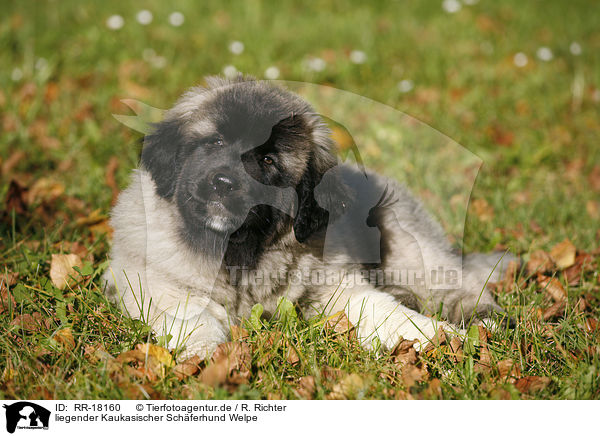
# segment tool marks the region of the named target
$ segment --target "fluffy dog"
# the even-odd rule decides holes
[[[341,164],[334,152],[329,129],[308,103],[289,91],[245,77],[234,80],[208,78],[206,87],[196,87],[186,92],[145,140],[140,168],[133,172],[130,186],[122,192],[110,218],[114,231],[110,268],[105,274],[108,295],[131,316],[146,319],[158,333],[172,335],[170,346],[185,343],[185,353],[209,356],[217,344],[227,340],[230,325],[249,315],[254,304],[262,303],[266,315],[276,313],[279,298],[284,296],[298,305],[306,315],[344,311],[367,347],[377,338],[384,347],[392,348],[400,338],[417,339],[422,347],[443,325],[449,332],[474,320],[485,320],[501,310],[485,286],[492,272],[503,272],[497,265],[503,254],[461,256],[452,250],[441,228],[410,193],[398,183],[365,170],[359,165]],[[427,316],[438,313],[452,324]]]

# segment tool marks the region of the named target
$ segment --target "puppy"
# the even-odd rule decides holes
[[[354,164],[341,163],[335,155],[328,128],[307,102],[284,89],[241,76],[234,80],[208,77],[206,87],[195,87],[185,93],[145,140],[140,168],[133,172],[130,185],[120,196],[110,218],[114,231],[110,267],[104,275],[107,294],[131,316],[148,321],[159,334],[169,335],[171,347],[185,345],[185,355],[209,356],[218,344],[228,339],[229,326],[248,316],[254,304],[262,304],[266,315],[277,313],[278,300],[284,296],[298,305],[307,316],[345,312],[366,347],[377,343],[391,349],[400,338],[418,340],[420,348],[433,338],[440,326],[452,332],[474,320],[483,321],[502,311],[486,288],[487,279],[495,280],[503,272],[499,264],[503,253],[468,255],[464,260],[451,248],[441,228],[404,187]],[[446,321],[427,316],[439,313]]]

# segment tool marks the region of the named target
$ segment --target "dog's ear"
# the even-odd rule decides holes
[[[178,123],[171,121],[163,121],[155,126],[155,131],[144,138],[144,143],[141,155],[141,166],[148,171],[156,185],[156,190],[159,195],[164,198],[169,199],[174,195],[177,177],[181,169],[181,160],[179,157],[182,144],[182,141]]]
[[[306,170],[299,184],[297,185],[296,190],[298,197],[298,210],[295,218],[293,224],[294,233],[297,240],[302,243],[306,241],[312,234],[327,225],[329,218],[329,212],[320,206],[315,199],[314,189],[321,180],[322,174],[318,173],[311,157]]]
[[[350,192],[339,176],[337,169],[337,160],[329,152],[325,158],[312,156],[301,180],[296,189],[298,197],[298,211],[293,223],[293,227],[296,239],[301,243],[306,241],[312,234],[325,228],[331,222],[343,214],[350,198]]]

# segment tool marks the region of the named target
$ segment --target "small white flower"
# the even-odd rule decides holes
[[[413,81],[406,79],[400,81],[397,85],[398,90],[403,93],[405,93],[409,92],[414,88],[414,84]]]
[[[579,43],[575,42],[572,42],[569,48],[571,53],[576,56],[580,55],[582,53],[582,49]]]
[[[546,47],[541,47],[537,50],[536,54],[539,59],[543,61],[549,61],[553,59],[553,54],[550,48]]]
[[[237,55],[243,53],[245,47],[243,43],[239,41],[234,41],[230,43],[229,47],[229,51],[234,54]]]
[[[272,67],[268,67],[265,72],[265,77],[270,80],[275,80],[279,78],[280,72],[278,68],[274,66],[270,66]]]
[[[151,61],[152,66],[158,69],[161,69],[165,67],[167,62],[165,57],[161,56],[155,56]]]
[[[448,13],[454,13],[458,12],[461,8],[462,7],[461,3],[457,0],[444,0],[442,4],[442,8]]]
[[[150,48],[147,48],[143,50],[142,55],[143,59],[148,62],[150,62],[156,55],[156,53],[154,49]]]
[[[231,79],[235,78],[238,74],[238,71],[235,66],[231,65],[228,65],[223,68],[223,73],[226,77]]]
[[[16,82],[17,81],[21,80],[23,76],[23,72],[20,68],[16,67],[17,68],[14,68],[11,74],[11,79]]]
[[[350,54],[350,59],[352,63],[357,64],[361,64],[365,63],[367,59],[367,54],[363,51],[357,50],[353,50]]]
[[[46,59],[42,57],[41,57],[37,59],[35,63],[35,69],[39,71],[42,70],[43,70],[47,67],[48,63]]]
[[[169,23],[173,26],[178,27],[182,25],[184,23],[185,19],[184,15],[180,12],[174,12],[169,15]]]
[[[326,62],[323,59],[317,57],[311,58],[310,58],[305,61],[305,68],[311,71],[319,72],[324,70],[326,66]]]
[[[153,19],[153,14],[148,10],[140,10],[136,15],[136,19],[139,23],[143,25],[147,25],[151,23]]]
[[[514,55],[513,60],[514,64],[519,68],[524,67],[526,66],[528,62],[528,58],[526,54],[522,52],[519,52]]]
[[[106,25],[109,29],[113,30],[117,30],[122,28],[124,24],[124,20],[122,16],[118,15],[111,15],[106,21]]]

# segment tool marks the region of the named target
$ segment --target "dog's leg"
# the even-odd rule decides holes
[[[457,334],[461,333],[456,327],[446,322],[436,320],[421,314],[402,305],[393,296],[378,290],[370,286],[359,286],[342,291],[341,295],[331,298],[328,313],[343,311],[347,314],[349,320],[353,325],[357,326],[359,339],[366,347],[372,347],[377,340],[387,349],[392,349],[401,339],[414,340],[420,341],[414,346],[419,350],[423,348],[435,337],[439,328],[443,327],[446,332],[452,334]]]

